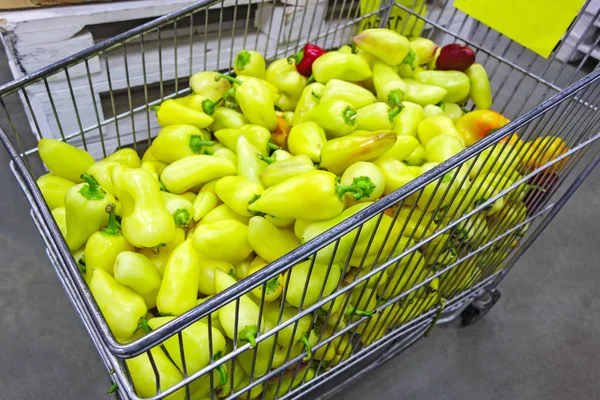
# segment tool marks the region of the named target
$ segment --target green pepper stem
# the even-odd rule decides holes
[[[214,141],[206,140],[205,141],[201,135],[191,135],[190,137],[189,146],[193,152],[197,154],[201,153],[205,146],[206,147],[212,146],[216,143]]]
[[[411,48],[409,52],[406,56],[401,63],[402,64],[406,64],[410,66],[411,70],[415,70],[416,66],[415,67],[416,56],[416,52],[412,49]]]
[[[82,275],[86,275],[87,271],[85,256],[83,256],[78,260],[76,260],[76,265],[78,269]]]
[[[150,327],[145,316],[141,317],[138,323],[138,326],[135,332],[134,333],[138,331],[139,329],[143,329],[145,333],[150,333],[152,329]]]
[[[220,100],[214,101],[214,102],[209,99],[205,99],[202,103],[202,107],[204,112],[208,115],[213,115],[216,107],[223,101],[223,98],[218,99]]]
[[[82,174],[81,177],[87,184],[82,187],[79,192],[82,196],[89,200],[101,200],[105,198],[106,192],[103,188],[101,188],[96,180],[93,176],[86,174]]]
[[[215,77],[215,81],[217,81],[221,79],[225,79],[232,83],[240,85],[242,85],[243,82],[240,80],[224,74],[216,74]]]
[[[101,231],[108,235],[115,236],[120,234],[121,230],[120,225],[116,218],[116,205],[113,203],[109,203],[106,208],[105,211],[109,214],[109,218],[107,226]]]
[[[257,347],[256,346],[256,337],[257,331],[258,329],[256,325],[249,325],[242,329],[238,335],[240,339],[250,342],[251,348]]]
[[[268,142],[267,144],[267,148],[270,150],[279,150],[280,148],[281,147],[271,142]]]
[[[429,327],[423,336],[428,337],[436,324],[440,316],[445,308],[447,301],[444,297],[440,297],[439,301],[440,305],[440,306]]]
[[[117,383],[113,383],[113,384],[106,393],[107,396],[109,396],[115,393],[118,388],[118,384]]]
[[[217,367],[216,368],[220,376],[220,381],[217,387],[224,386],[227,382],[227,373],[222,364]],[[222,352],[217,352],[213,357],[212,361],[214,362],[218,360],[222,357]]]
[[[405,94],[401,89],[396,89],[389,92],[387,101],[389,105],[393,107],[400,106],[402,101],[404,100]]]
[[[301,49],[300,51],[287,58],[289,64],[300,64],[304,57],[304,49]]]
[[[355,125],[356,123],[357,114],[356,109],[350,106],[348,106],[342,113],[345,123],[349,125]]]
[[[362,316],[366,316],[370,317],[376,313],[376,310],[372,310],[370,311],[366,310],[358,309],[351,305],[345,313],[345,316],[349,317],[353,315]]]
[[[307,85],[312,83],[316,82],[316,80],[314,76],[314,74],[311,74],[307,81]]]
[[[376,186],[369,177],[365,176],[361,176],[359,177],[355,177],[351,185],[344,185],[336,182],[336,192],[339,198],[342,199],[345,193],[349,193],[354,200],[358,201],[366,197],[369,197],[376,188]]]
[[[437,105],[439,107],[444,111],[445,111],[445,103],[444,101],[440,101]]]
[[[214,155],[214,151],[208,148],[205,148],[204,150],[204,154],[208,155],[212,155],[210,156]]]
[[[154,106],[150,106],[149,108],[155,111],[158,111],[160,109],[160,105],[152,105]]]
[[[187,228],[188,224],[190,220],[190,216],[189,212],[185,209],[177,209],[173,214],[173,218],[176,226],[179,227]]]
[[[312,349],[311,345],[306,336],[302,336],[299,340],[304,346],[307,352],[307,354],[303,359],[302,358],[303,362],[308,362],[312,357],[313,356]]]
[[[274,156],[264,156],[260,154],[257,154],[257,157],[261,160],[265,162],[270,165],[271,164],[275,162],[276,160]]]
[[[319,99],[321,99],[321,95],[317,93],[316,93],[313,91],[311,91],[311,95],[317,99],[321,100]]]
[[[166,247],[166,244],[162,243],[159,244],[151,248],[153,254],[159,254],[161,248]]]
[[[402,111],[404,107],[402,105],[398,105],[393,108],[390,109],[388,113],[390,123],[393,122],[394,118]]]

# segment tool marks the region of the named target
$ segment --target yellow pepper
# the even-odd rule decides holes
[[[181,159],[173,163],[166,167],[161,176],[162,183],[169,192],[178,194],[183,193],[191,189],[214,179],[230,175],[235,175],[237,170],[235,165],[228,160],[218,157],[206,155],[193,155]]]
[[[114,161],[108,161],[105,159],[95,163],[88,169],[87,174],[93,176],[96,181],[105,189],[110,193],[114,193],[112,178],[112,173],[116,166],[123,165],[118,162]]]
[[[141,161],[139,156],[135,150],[130,148],[123,148],[116,151],[110,155],[105,158],[104,161],[117,162],[125,166],[132,168],[139,168],[141,165]]]
[[[190,76],[189,85],[193,93],[198,94],[213,101],[216,101],[224,97],[227,92],[231,87],[231,84],[225,79],[216,80],[219,73],[212,71],[203,71]]]
[[[210,139],[209,133],[194,126],[183,124],[175,124],[163,128],[155,139],[152,145],[152,154],[156,159],[167,163],[171,163],[188,156],[198,154],[204,153],[205,148],[214,144]]]
[[[204,257],[231,262],[239,261],[243,260],[249,256],[252,250],[248,241],[248,227],[237,220],[231,219],[229,220],[221,220],[198,225],[194,232],[193,239],[196,250]]]
[[[88,169],[95,161],[91,155],[87,151],[80,149],[62,141],[51,139],[40,139],[38,146],[39,155],[52,174],[76,183],[83,182],[81,175],[86,173]]]
[[[116,337],[123,338],[127,338],[134,334],[138,328],[140,320],[146,316],[147,308],[143,298],[127,287],[117,282],[112,276],[102,269],[95,269],[92,273],[91,279],[89,284],[90,290],[111,331]]]
[[[221,204],[210,211],[204,216],[198,225],[203,225],[214,222],[222,220],[228,220],[233,219],[238,221],[243,224],[247,225],[250,217],[244,216],[237,213],[225,204]]]
[[[175,228],[175,235],[174,239],[164,245],[153,248],[143,248],[139,249],[139,253],[143,255],[151,261],[155,266],[162,278],[164,271],[166,265],[169,257],[175,248],[185,241],[185,230],[180,228]]]
[[[248,226],[248,241],[253,250],[262,258],[268,262],[272,262],[300,246],[300,242],[291,230],[278,228],[264,218],[259,216],[255,216],[250,219]]]
[[[65,194],[65,201],[67,232],[66,241],[72,251],[76,250],[83,246],[91,235],[106,225],[109,217],[105,210],[110,203],[116,204],[116,199],[112,194],[108,193],[101,187],[97,183],[94,178],[84,173],[82,176],[88,183],[83,183],[70,187]]]
[[[148,171],[141,169],[132,169],[119,172],[115,170],[116,174],[112,174],[116,193],[123,205],[122,232],[128,242],[137,247],[146,247],[150,248],[170,242],[175,237],[175,224],[171,215],[168,211],[161,195],[159,185]]]
[[[200,258],[200,271],[198,289],[199,293],[205,295],[210,296],[216,294],[215,281],[215,270],[218,269],[226,273],[230,273],[230,271],[234,270],[234,265],[230,262],[201,257]]]
[[[158,291],[161,285],[161,278],[154,264],[143,255],[132,251],[123,251],[118,254],[115,261],[113,271],[115,280],[121,284],[128,287],[141,296],[144,300],[148,309],[153,309],[156,305],[156,299]]]
[[[238,214],[244,216],[250,217],[251,215],[247,208],[250,201],[264,192],[263,187],[259,184],[252,181],[247,178],[240,176],[227,176],[219,179],[215,185],[215,191],[220,200]]]
[[[75,183],[50,173],[40,176],[37,180],[38,186],[50,210],[61,207],[64,207],[66,193],[69,188],[75,185]]]
[[[180,382],[183,378],[182,374],[163,351],[161,348],[155,347],[150,350],[154,363],[152,364],[147,353],[125,360],[137,395],[143,398],[147,398],[154,397],[157,393],[157,385],[154,367],[158,371],[160,379],[160,390],[161,392]],[[185,387],[166,397],[165,400],[182,400],[186,398],[186,392]]]
[[[120,225],[116,219],[114,205],[109,205],[106,210],[109,214],[108,225],[104,228],[91,235],[86,244],[84,253],[88,275],[94,269],[101,268],[113,276],[113,266],[119,253],[126,251],[134,251],[134,247],[126,241],[125,237],[121,233]]]
[[[200,259],[190,238],[173,250],[166,264],[161,285],[156,300],[158,310],[162,314],[181,315],[195,306],[198,295],[198,285],[200,273]]]

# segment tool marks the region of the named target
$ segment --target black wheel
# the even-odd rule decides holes
[[[471,304],[464,309],[461,314],[461,326],[466,327],[471,325],[482,319],[497,302],[500,299],[501,295],[500,291],[496,289],[488,290],[482,295],[474,300]]]

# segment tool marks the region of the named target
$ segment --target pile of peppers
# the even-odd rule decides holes
[[[232,76],[212,71],[198,72],[190,78],[191,95],[167,100],[155,108],[161,131],[141,157],[132,148],[123,148],[97,161],[86,151],[57,140],[41,139],[38,153],[50,172],[38,178],[38,185],[72,254],[113,335],[122,343],[130,342],[169,322],[393,192],[510,122],[492,109],[492,95],[486,71],[470,49],[456,44],[445,50],[427,38],[407,38],[387,29],[368,29],[355,36],[352,43],[330,52],[309,43],[295,55],[268,63],[258,51],[244,50],[235,57]],[[145,353],[126,361],[136,391],[141,397],[157,395],[154,366],[160,373],[160,390],[164,390],[215,361],[247,342],[250,349],[193,382],[188,388],[193,398],[209,398],[212,384],[215,396],[225,397],[291,359],[305,353],[299,380],[288,373],[253,388],[250,397],[272,398],[314,377],[320,370],[334,367],[353,354],[348,334],[336,335],[337,330],[362,318],[368,320],[355,327],[364,347],[381,338],[386,327],[401,325],[473,283],[492,260],[503,260],[503,249],[493,245],[460,269],[450,270],[404,301],[379,311],[377,307],[457,260],[456,254],[484,243],[526,220],[541,193],[551,190],[557,179],[538,179],[494,200],[488,201],[525,175],[569,151],[560,137],[546,136],[525,144],[515,133],[462,167],[450,172],[401,204],[370,220],[312,256],[180,332],[185,358],[185,367],[177,334],[151,350],[154,367]],[[372,270],[381,263],[487,200],[486,212],[472,215],[457,227],[322,307],[257,344],[257,338]],[[565,165],[566,157],[546,171],[552,177]],[[185,387],[167,398],[184,398]],[[409,303],[413,305],[412,316],[401,312]],[[516,240],[519,232],[506,236],[507,244]],[[332,336],[330,345],[312,349]],[[463,108],[470,99],[475,110]]]

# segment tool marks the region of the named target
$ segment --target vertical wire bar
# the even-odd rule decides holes
[[[242,49],[246,49],[249,27],[252,6],[251,2],[248,2],[246,12],[245,24],[244,29],[243,41],[242,45]],[[258,38],[258,34],[257,32],[257,36]]]
[[[57,112],[56,108],[46,76],[43,80],[48,98],[58,127],[60,135],[63,141],[67,142],[66,141],[61,122]],[[88,76],[89,78],[89,74],[88,72]]]
[[[126,76],[127,91],[129,108],[131,123],[133,142],[134,148],[137,152],[137,142],[135,124],[134,113],[134,109],[132,101],[131,88],[128,63],[127,43],[123,43],[123,49],[124,61]]]
[[[156,392],[157,394],[161,392],[160,375],[155,361],[150,349],[146,353],[148,357],[153,371],[155,375]],[[162,351],[159,347],[158,351]]]
[[[219,11],[219,22],[218,35],[217,56],[217,63],[216,70],[220,72],[221,66],[220,68],[221,56],[221,43],[222,39],[223,23],[224,0],[222,0],[221,5]]]
[[[208,350],[209,354],[209,363],[213,363],[214,356],[215,356],[213,348],[212,322],[212,313],[210,313],[207,318],[208,328],[208,336],[209,346]],[[213,400],[214,398],[215,387],[214,376],[214,369],[208,372],[209,376],[209,381],[210,399]],[[237,318],[235,324],[236,329],[235,330],[237,333]],[[235,337],[234,340],[235,342]]]
[[[111,102],[111,107],[113,115],[118,148],[121,148],[121,140],[117,115],[113,89],[112,84],[112,79],[110,73],[110,69],[108,59],[108,54],[104,53],[105,68],[107,73],[107,78],[109,89],[109,94]]]
[[[259,312],[257,324],[257,337],[260,337],[262,329],[264,328],[262,325],[262,316],[264,308],[266,289],[267,282],[265,282],[261,291],[261,296],[259,308]],[[249,381],[248,385],[252,384],[254,379],[254,375],[256,368],[256,362],[259,349],[258,348],[261,344],[265,345],[266,343],[262,342],[257,344],[257,345],[253,352],[252,363],[251,371],[249,375]],[[250,400],[251,390],[247,391],[247,399]]]
[[[177,333],[179,349],[181,360],[182,366],[181,370],[184,379],[188,377],[187,366],[186,367],[185,354],[183,340],[182,332],[181,331]],[[185,384],[186,399],[190,399],[190,391],[189,384]],[[210,349],[213,346],[209,346]]]
[[[178,61],[178,45],[177,41],[178,33],[177,20],[174,20],[173,23],[173,37],[174,65],[174,73],[175,95],[179,97],[179,85],[178,70],[179,66]]]
[[[233,62],[235,43],[235,33],[237,20],[238,2],[240,0],[235,0],[234,11],[233,19],[232,24],[231,45],[230,55],[229,62],[229,68],[233,68]]]
[[[25,87],[22,87],[20,91],[23,95],[26,101],[27,107],[34,123],[36,132],[34,132],[39,138],[43,138],[43,135],[38,122],[36,114],[35,114]]]
[[[261,24],[258,30],[255,38],[254,49],[254,50],[259,51],[258,44],[259,39],[261,34],[261,30],[263,21],[263,16],[265,4],[265,0],[261,0],[261,1],[258,7],[258,11],[259,16],[257,20],[259,24]],[[269,57],[267,52],[267,48],[264,49],[264,56],[267,60]],[[268,48],[268,36],[267,38],[267,46]],[[273,6],[274,8],[274,3]]]
[[[207,58],[208,48],[208,30],[209,20],[208,15],[209,11],[208,7],[204,9],[205,13],[204,24],[204,47],[203,52],[204,50],[203,59],[203,71],[207,71],[207,62],[208,56]]]
[[[85,60],[86,71],[90,90],[92,97],[96,119],[102,150],[104,157],[106,157],[106,151],[104,137],[102,130],[98,108],[98,105],[96,99],[95,93],[93,88],[91,72],[90,72],[88,60]]]
[[[74,109],[77,122],[82,140],[83,146],[87,150],[86,138],[83,132],[83,128],[75,96],[73,90],[70,77],[67,69],[64,70],[71,98],[72,104]]]
[[[162,46],[161,27],[157,28],[158,53],[159,71],[159,87],[161,103],[164,101],[164,80],[163,73],[162,50]]]
[[[194,20],[193,22],[194,12],[189,15],[190,24],[189,35],[188,41],[189,39],[189,72],[188,74],[190,78],[193,74],[193,46],[194,42],[193,38],[194,34]]]
[[[142,59],[143,86],[144,92],[144,100],[146,105],[149,104],[148,92],[147,77],[146,65],[144,43],[144,39],[145,35],[141,35],[140,47],[141,51]],[[151,129],[150,116],[150,107],[145,107],[146,118],[148,139],[148,145],[150,145],[152,141]],[[137,145],[138,144],[134,143],[134,148],[137,152]],[[177,69],[177,61],[176,63],[176,71]],[[176,80],[177,83],[177,77]]]
[[[12,133],[16,140],[21,154],[23,153],[23,147],[20,136],[17,131],[9,111],[4,100],[4,97],[0,97],[0,103],[6,115],[8,121],[11,128]],[[24,161],[31,175],[35,177],[33,170],[29,162],[28,156],[25,156]],[[20,155],[21,159],[24,158]]]

